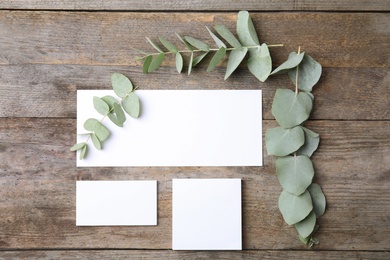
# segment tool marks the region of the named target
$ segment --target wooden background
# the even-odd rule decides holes
[[[322,0],[255,0],[242,2],[232,0],[219,1],[191,0],[186,1],[52,0],[1,0],[0,6],[0,258],[45,258],[92,259],[100,258],[191,259],[328,259],[340,258],[365,259],[390,259],[390,240],[390,50],[390,1],[386,0]],[[294,87],[285,76],[275,76],[262,85],[243,67],[228,80],[223,81],[224,69],[222,65],[211,73],[206,73],[206,64],[194,70],[191,76],[176,73],[172,59],[168,59],[160,70],[150,75],[143,75],[131,47],[153,51],[146,43],[145,36],[155,39],[160,35],[177,43],[174,33],[194,36],[211,43],[204,26],[212,26],[222,23],[234,31],[236,14],[240,10],[249,10],[261,40],[269,44],[284,43],[284,48],[272,49],[275,67],[300,46],[323,65],[323,75],[315,90],[315,108],[307,125],[321,135],[321,144],[313,159],[316,172],[315,181],[322,185],[328,204],[326,213],[320,220],[319,245],[309,251],[299,242],[295,229],[285,224],[277,208],[277,202],[281,189],[275,174],[275,159],[264,152],[264,167],[180,167],[144,168],[76,168],[75,155],[68,150],[76,139],[76,89],[110,89],[110,76],[114,71],[126,74],[141,89],[263,89],[263,131],[276,125],[270,112],[273,95],[278,87]],[[243,179],[243,252],[171,251],[171,178],[196,178],[221,177],[238,177]],[[131,179],[158,179],[158,227],[75,227],[75,180],[126,180]]]

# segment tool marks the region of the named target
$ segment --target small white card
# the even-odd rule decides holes
[[[242,244],[241,186],[241,179],[173,179],[172,190],[173,194],[172,239],[172,246],[173,250],[242,250]]]
[[[77,156],[77,167],[102,166],[112,167],[125,166],[262,166],[262,98],[260,90],[137,90],[136,92],[141,102],[141,113],[140,118],[134,119],[128,116],[123,128],[117,127],[107,117],[103,122],[111,131],[110,137],[104,142],[102,150],[95,150],[91,141],[87,157],[81,161]],[[85,120],[92,117],[99,120],[104,118],[93,109],[93,96],[102,97],[106,95],[116,96],[112,90],[77,90],[77,130],[78,134],[87,132],[83,127]],[[78,142],[86,141],[86,136],[78,136]]]
[[[148,225],[157,225],[157,181],[76,181],[76,226],[99,226]]]

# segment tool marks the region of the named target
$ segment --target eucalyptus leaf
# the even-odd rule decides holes
[[[237,49],[241,50],[243,47],[239,41],[237,39],[231,32],[230,30],[223,25],[218,25],[214,27],[215,29],[220,35],[223,38],[232,46]]]
[[[101,122],[99,121],[98,120],[93,118],[90,118],[86,120],[83,126],[84,126],[85,129],[92,132],[94,131],[96,123],[97,124]]]
[[[326,199],[323,193],[321,188],[318,184],[314,183],[312,183],[308,188],[308,190],[311,196],[311,198],[313,202],[313,210],[315,214],[317,217],[318,218],[324,214],[326,207]]]
[[[163,53],[161,53],[159,54],[152,59],[154,60],[152,60],[148,69],[148,73],[152,72],[159,68],[165,57],[165,54]]]
[[[118,97],[122,98],[124,97],[133,90],[133,86],[130,80],[125,76],[119,73],[113,73],[111,77],[112,86],[115,93]]]
[[[113,107],[114,103],[118,103],[118,102],[115,98],[115,97],[107,95],[101,98],[109,107],[111,113],[113,111]]]
[[[248,46],[253,46],[260,45],[259,41],[254,25],[250,16],[248,12],[246,11],[241,11],[238,13],[237,20],[237,33],[240,41],[243,45]]]
[[[277,89],[274,98],[272,106],[272,113],[279,124],[281,126],[284,128],[290,128],[298,125],[307,120],[310,114],[312,107],[313,101],[307,93],[301,92],[297,95],[291,90],[287,89]]]
[[[305,192],[311,183],[314,175],[314,170],[313,165],[310,159],[306,156],[290,156],[278,158],[276,162],[276,171],[278,179],[280,183],[284,190],[297,196],[298,196]]]
[[[146,37],[147,41],[149,42],[151,46],[155,48],[158,52],[163,53],[164,51],[153,42],[150,38]]]
[[[199,55],[193,59],[192,66],[195,67],[197,65],[207,56],[208,52],[204,53],[200,55]]]
[[[220,50],[222,47],[226,48],[226,46],[223,41],[218,38],[206,25],[206,28],[213,39]]]
[[[178,52],[177,51],[176,56],[175,60],[176,58],[175,64],[176,62],[176,68],[178,72],[178,73],[182,73],[181,72],[183,68],[183,59],[182,55]]]
[[[234,50],[230,53],[228,61],[225,75],[224,79],[226,80],[236,69],[240,64],[245,57],[248,50],[247,48],[242,48],[239,50]]]
[[[310,213],[312,211],[313,207],[310,195],[308,191],[306,191],[302,194],[298,196],[294,195],[284,190],[281,194],[278,201],[279,209],[285,221],[288,225],[292,225],[297,223],[301,221],[307,217]]]
[[[159,37],[160,42],[165,46],[163,47],[166,47],[169,51],[173,53],[177,53],[178,51],[177,47],[173,44],[164,38],[163,37]]]
[[[303,146],[296,152],[301,155],[305,155],[309,157],[311,157],[318,147],[320,140],[319,134],[316,133],[304,127],[300,126],[303,129],[305,137],[305,142]]]
[[[82,143],[78,143],[74,145],[70,148],[70,151],[76,151],[81,149],[87,144],[84,142],[80,142]]]
[[[306,54],[305,54],[301,62],[298,67],[298,75],[299,79],[298,84],[298,88],[304,91],[308,91],[308,92],[312,91],[313,86],[318,82],[321,76],[322,72],[322,66],[310,56]],[[296,69],[295,69],[288,71],[288,74],[295,86],[296,83]]]
[[[175,32],[176,35],[179,39],[186,47],[188,50],[193,51],[194,49],[189,43],[182,38],[179,34]]]
[[[269,155],[281,156],[285,156],[290,154],[298,150],[305,142],[303,130],[298,126],[293,128],[287,129],[280,127],[272,128],[267,130],[265,135],[265,139],[267,151]]]
[[[120,123],[117,117],[114,113],[111,113],[107,115],[108,117],[111,121],[112,122],[116,125],[120,127],[123,127],[123,123]]]
[[[264,43],[260,46],[261,47],[255,51],[251,56],[248,61],[247,65],[251,73],[262,82],[264,82],[269,76],[272,70],[272,60],[269,51],[268,46]]]
[[[102,115],[105,116],[109,113],[110,109],[108,105],[101,98],[94,96],[93,99],[93,104],[96,111]]]
[[[194,52],[191,52],[190,57],[190,59],[188,65],[188,75],[190,75],[192,70],[194,56]]]
[[[205,43],[200,40],[194,38],[189,36],[186,36],[184,37],[187,42],[196,48],[203,51],[208,52],[210,49],[210,47]]]
[[[300,53],[299,55],[295,52],[291,52],[287,60],[274,70],[271,74],[271,75],[285,73],[294,68],[298,66],[301,62],[302,61],[305,54],[304,52]]]
[[[93,130],[96,135],[101,142],[103,142],[109,137],[110,133],[109,129],[106,127],[100,122],[99,122],[94,125],[94,130]]]
[[[153,57],[152,55],[148,55],[145,59],[143,65],[143,73],[146,74],[148,73],[150,65],[152,61]]]
[[[316,216],[314,212],[312,211],[305,219],[301,221],[294,225],[296,229],[301,237],[306,238],[310,236],[313,232],[316,224]]]
[[[133,93],[135,92],[131,93],[122,101],[122,105],[126,113],[130,115],[130,116],[134,118],[138,118],[140,113],[140,103],[139,99],[135,93]]]
[[[226,49],[225,47],[221,47],[215,54],[211,60],[207,69],[207,72],[211,72],[224,58],[226,55]]]
[[[123,127],[123,123],[126,121],[126,117],[122,108],[118,103],[114,103],[114,111],[118,120],[119,124],[121,124]]]
[[[100,150],[102,148],[101,145],[100,141],[96,135],[97,134],[91,134],[91,136],[92,142],[96,149]]]
[[[87,145],[84,145],[81,150],[80,153],[80,160],[82,160],[86,157],[87,153],[88,147]]]
[[[298,236],[301,242],[306,245],[306,243],[307,245],[311,237],[310,235],[307,237],[302,237],[299,233]]]

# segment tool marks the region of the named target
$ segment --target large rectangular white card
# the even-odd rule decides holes
[[[157,225],[157,181],[76,181],[76,226],[96,226],[151,225]]]
[[[91,141],[87,157],[82,160],[77,159],[77,166],[81,167],[88,166],[218,166],[262,166],[262,98],[260,90],[137,90],[136,92],[141,102],[141,115],[137,120],[128,116],[123,128],[116,126],[107,117],[103,122],[111,131],[110,137],[104,142],[102,151],[94,149]],[[92,117],[99,120],[104,117],[94,110],[93,101],[94,96],[102,97],[106,95],[116,95],[110,90],[78,90],[77,95],[77,134],[88,132],[82,127],[85,120]],[[78,136],[78,142],[86,141],[87,136]]]
[[[173,179],[172,190],[173,195],[172,208],[172,246],[173,250],[242,250],[242,244],[241,188],[241,179]]]

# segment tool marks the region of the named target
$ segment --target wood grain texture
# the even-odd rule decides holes
[[[184,35],[189,35],[204,40],[213,45],[211,38],[205,28],[206,25],[210,27],[223,23],[235,32],[236,13],[158,13],[74,12],[52,12],[0,11],[0,18],[0,65],[41,64],[113,65],[139,66],[141,64],[134,59],[139,55],[131,47],[153,52],[153,48],[146,43],[145,36],[151,37],[154,41],[160,36],[170,40],[179,45],[179,40],[175,37],[174,32]],[[270,44],[284,44],[284,46],[272,50],[274,65],[279,64],[287,59],[289,52],[298,50],[298,46],[302,46],[302,51],[306,51],[325,67],[389,67],[390,61],[390,16],[384,13],[252,13],[252,19],[262,42]],[[172,59],[163,66],[173,66]]]
[[[271,108],[273,97],[276,89],[280,87],[293,89],[293,85],[285,74],[272,77],[265,83],[261,83],[246,69],[241,69],[226,81],[223,80],[225,69],[221,67],[210,73],[206,73],[204,68],[196,68],[190,77],[183,73],[179,75],[173,67],[163,67],[155,73],[147,75],[142,74],[141,67],[111,66],[45,65],[16,65],[12,66],[0,66],[0,94],[2,101],[0,108],[0,117],[76,117],[76,89],[111,89],[111,73],[118,72],[125,74],[141,89],[263,89],[263,118],[272,120]],[[322,78],[314,89],[315,105],[311,119],[354,120],[390,120],[390,72],[388,68],[324,68]]]
[[[246,10],[257,11],[333,11],[386,11],[390,10],[390,5],[388,1],[384,0],[373,0],[369,1],[361,0],[330,0],[326,1],[310,0],[264,0],[260,1],[252,0],[243,2],[231,0],[224,1],[220,0],[207,1],[203,0],[170,1],[164,0],[146,0],[142,1],[130,0],[123,1],[119,0],[108,0],[104,1],[94,0],[69,0],[65,1],[43,0],[36,0],[32,1],[22,0],[3,0],[0,4],[0,9],[46,9],[57,10],[61,9],[76,10],[102,10],[145,11],[157,10],[168,11],[177,10],[186,11],[213,11],[217,10],[230,11]]]
[[[40,250],[36,251],[18,251],[0,252],[0,258],[11,259],[66,259],[89,259],[93,260],[98,259],[170,259],[174,260],[179,259],[233,259],[242,260],[247,259],[251,260],[266,259],[290,259],[295,260],[310,259],[314,260],[355,259],[365,259],[388,260],[390,256],[390,252],[375,252],[353,251],[279,251],[275,250],[257,251],[251,250],[223,252],[200,251],[196,252],[184,251],[158,250],[149,251],[141,250],[90,250],[86,251],[78,250],[69,250],[49,251]]]
[[[297,239],[295,230],[285,224],[277,208],[277,201],[281,188],[275,175],[275,158],[264,155],[264,167],[147,167],[113,168],[75,168],[75,154],[68,151],[70,146],[75,140],[75,119],[10,119],[2,118],[0,122],[0,209],[0,247],[4,249],[45,248],[112,248],[171,249],[171,178],[203,178],[234,177],[243,179],[243,249],[305,249]],[[386,121],[312,121],[306,126],[321,134],[321,144],[313,159],[316,171],[315,181],[321,184],[328,201],[328,208],[326,214],[319,221],[321,228],[318,233],[321,243],[316,249],[321,250],[389,250],[390,236],[390,193],[390,136],[384,129],[390,129],[390,122]],[[75,180],[127,180],[130,179],[158,179],[158,227],[75,227]],[[275,122],[266,120],[264,124],[264,130],[276,126]]]

